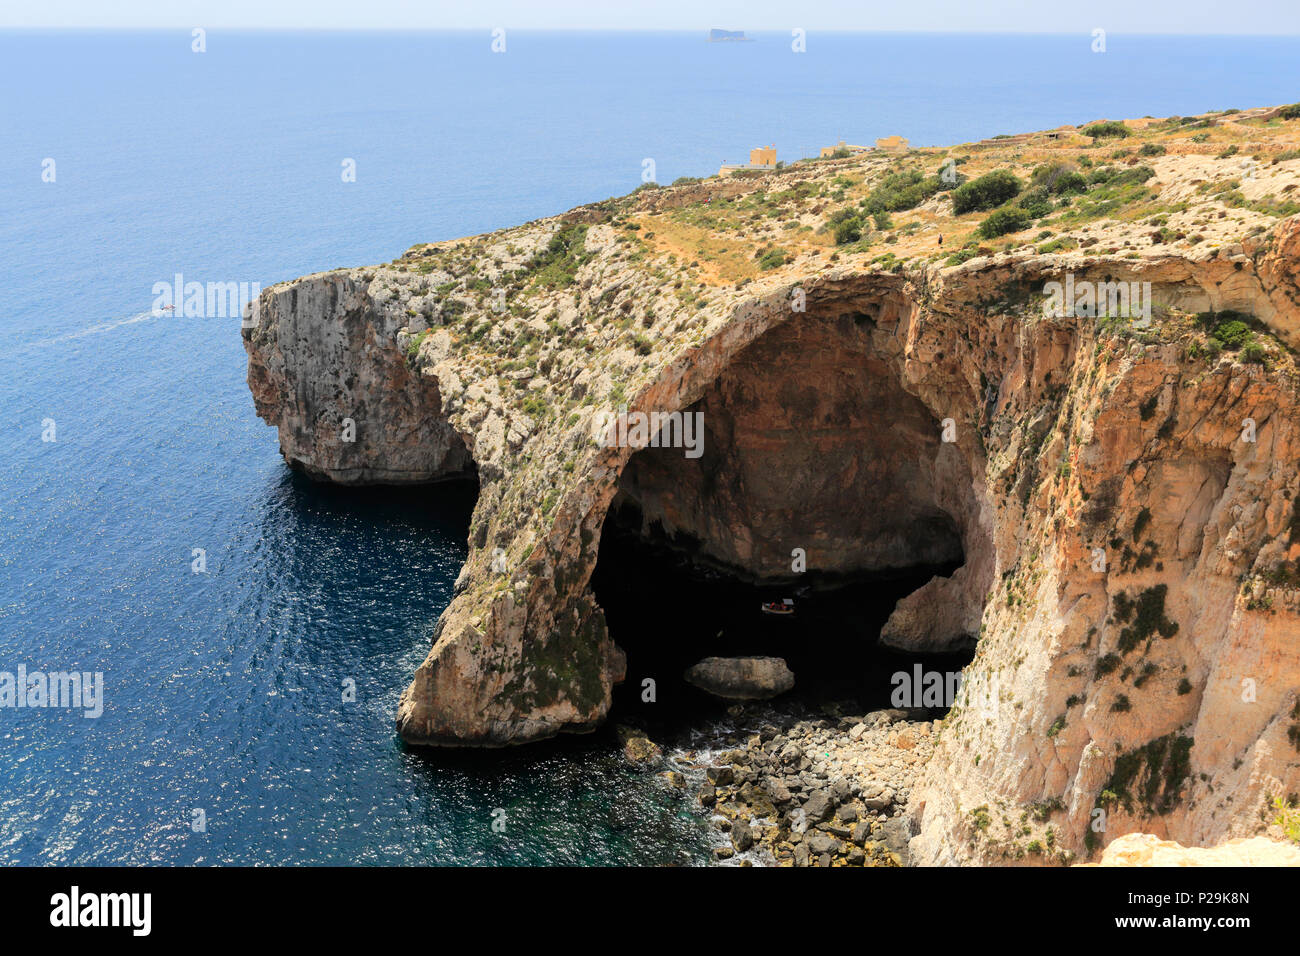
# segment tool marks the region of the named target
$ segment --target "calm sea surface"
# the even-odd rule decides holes
[[[102,718],[51,710],[0,710],[0,863],[655,863],[704,860],[708,842],[700,820],[653,779],[625,771],[606,736],[510,753],[424,755],[401,747],[391,724],[397,698],[424,653],[462,559],[472,491],[444,486],[395,493],[315,487],[285,471],[273,432],[253,415],[236,320],[152,318],[153,285],[181,273],[188,280],[268,284],[311,271],[390,260],[411,244],[494,229],[632,190],[650,158],[660,181],[708,173],[768,142],[788,161],[839,139],[862,143],[893,133],[934,145],[1105,117],[1178,114],[1300,100],[1297,40],[1110,36],[1106,54],[1092,54],[1090,36],[809,35],[802,55],[780,34],[741,44],[706,44],[698,34],[508,33],[506,53],[492,54],[488,34],[207,34],[207,53],[192,53],[189,33],[149,33],[0,33],[0,670],[102,670],[107,692]],[[356,703],[342,702],[340,674],[356,681]],[[341,182],[343,160],[356,161],[356,183]],[[192,573],[195,548],[206,553],[206,574]],[[44,160],[54,160],[55,182],[41,181]],[[491,829],[495,810],[505,810],[505,833]],[[196,809],[206,817],[206,832],[192,832]]]

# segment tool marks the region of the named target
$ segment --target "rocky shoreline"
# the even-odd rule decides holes
[[[715,861],[742,866],[908,866],[908,843],[912,835],[908,806],[914,782],[932,751],[938,723],[923,719],[926,712],[889,709],[854,715],[833,715],[824,717],[733,707],[731,714],[759,722],[758,729],[733,730],[710,747],[686,749],[664,755],[660,747],[632,728],[620,728],[626,760],[642,767],[670,767],[659,771],[668,786],[691,792],[720,837],[713,853]]]

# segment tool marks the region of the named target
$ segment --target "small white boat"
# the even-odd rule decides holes
[[[762,602],[761,607],[762,613],[782,616],[789,616],[794,614],[794,603],[792,599],[786,598],[780,601]]]

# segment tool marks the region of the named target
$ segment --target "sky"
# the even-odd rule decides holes
[[[1088,33],[1099,27],[1111,33],[1158,33],[1300,35],[1300,0],[1090,0],[1081,3],[1056,0],[811,0],[569,0],[229,0],[0,0],[0,28],[404,29],[639,29],[704,31],[712,27],[743,30],[872,31]]]

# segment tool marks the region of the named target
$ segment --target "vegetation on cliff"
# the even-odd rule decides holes
[[[472,456],[482,490],[470,532],[470,557],[434,649],[402,703],[402,733],[418,743],[457,737],[497,744],[589,727],[603,716],[617,656],[587,587],[601,524],[629,452],[601,447],[592,429],[598,415],[623,407],[681,409],[696,401],[748,344],[808,310],[799,329],[828,364],[843,345],[940,420],[952,418],[963,479],[984,504],[960,512],[968,560],[984,559],[983,578],[917,591],[910,635],[923,634],[936,608],[974,608],[974,621],[948,625],[981,635],[973,669],[1001,677],[998,723],[958,705],[936,731],[936,753],[969,793],[947,797],[930,786],[930,855],[964,831],[961,856],[1063,861],[1082,849],[1089,810],[1156,815],[1213,829],[1218,786],[1238,768],[1195,740],[1242,734],[1238,749],[1275,774],[1269,744],[1287,725],[1241,730],[1212,723],[1210,666],[1196,641],[1238,649],[1242,627],[1271,639],[1296,614],[1300,487],[1267,459],[1294,446],[1282,426],[1298,402],[1294,208],[1300,183],[1300,119],[1276,110],[1069,128],[989,143],[799,162],[773,173],[647,188],[494,234],[416,246],[387,266],[315,276],[321,300],[358,326],[347,360],[380,362],[391,347],[402,372],[383,367],[365,381],[428,390],[393,434],[428,416],[445,421]],[[293,361],[312,335],[249,334],[262,401],[317,401],[281,419],[285,452],[329,475],[338,441],[311,442],[317,423],[342,417],[358,400],[349,378],[334,392],[296,387]],[[1150,283],[1149,315],[1054,311],[1050,283],[1071,277],[1099,287]],[[1267,431],[1268,451],[1242,450],[1246,418]],[[797,386],[815,391],[839,373],[826,363]],[[1218,761],[1208,781],[1186,771],[1198,759]],[[815,318],[842,338],[814,338]]]

